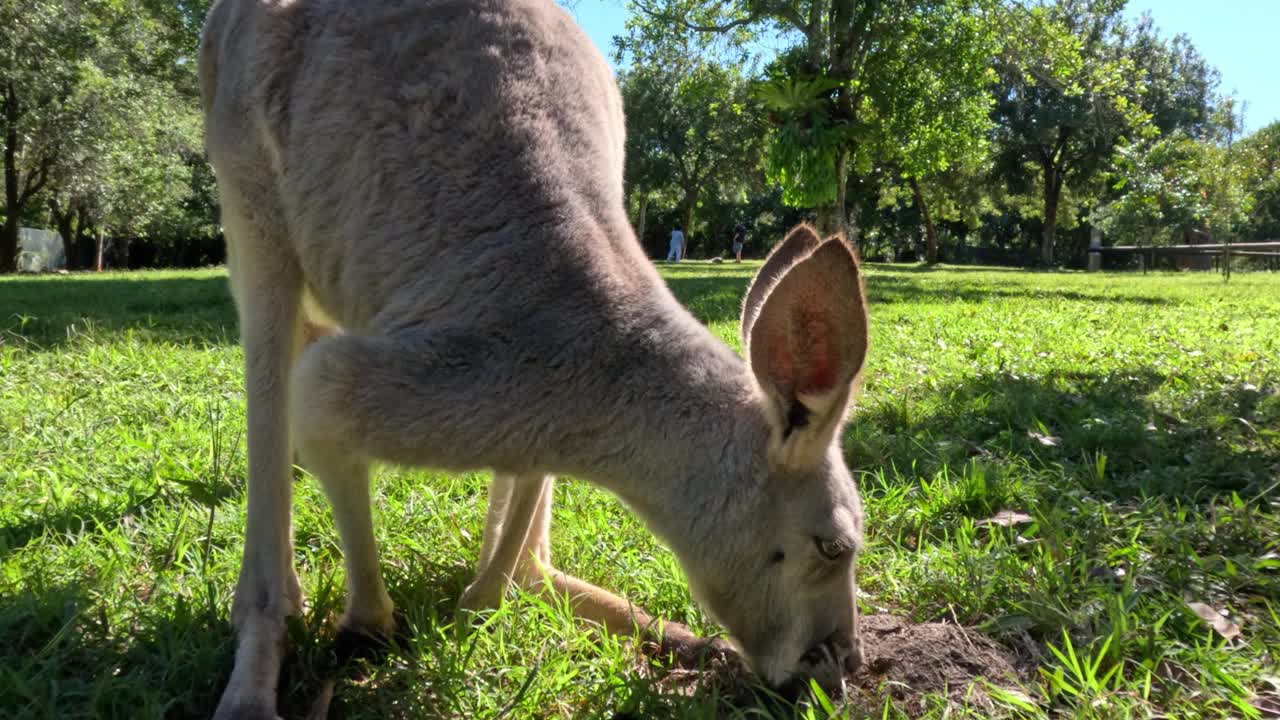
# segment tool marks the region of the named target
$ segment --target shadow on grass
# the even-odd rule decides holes
[[[1024,286],[993,287],[964,282],[952,276],[951,281],[941,285],[922,282],[921,277],[933,273],[965,273],[973,270],[961,268],[926,270],[876,266],[875,271],[867,276],[868,305],[874,317],[876,305],[955,302],[978,303],[1007,299],[1056,302],[1101,303],[1142,306],[1164,306],[1178,301],[1154,296],[1106,293],[1095,294],[1073,290]],[[684,265],[677,269],[670,265],[664,267],[666,282],[678,299],[702,322],[707,324],[733,322],[739,319],[741,302],[756,267],[706,263]]]
[[[186,597],[161,597],[163,590],[122,601],[119,587],[105,593],[89,581],[50,585],[0,599],[0,703],[6,717],[107,718],[210,718],[234,664],[235,638],[224,607]],[[342,590],[330,588],[310,600],[305,617],[290,620],[286,656],[279,681],[278,709],[285,718],[305,717],[327,682],[347,680],[367,673],[363,663],[339,668],[334,657],[332,621],[341,610]],[[398,603],[405,604],[404,592],[419,597],[425,590],[416,583],[436,583],[424,612],[431,617],[450,617],[464,580],[459,568],[424,567],[414,586],[389,588]]]
[[[713,270],[708,275],[692,277],[671,276],[666,278],[668,285],[679,300],[703,324],[734,322],[739,321],[742,299],[750,280],[750,275]],[[712,265],[706,267],[717,268],[722,266]]]
[[[56,347],[66,343],[74,333],[106,332],[115,335],[131,332],[151,341],[198,346],[234,344],[238,342],[237,316],[224,275],[194,277],[159,277],[143,272],[106,278],[89,275],[51,276],[0,282],[0,333],[16,334],[40,347]]]
[[[1094,294],[1070,290],[1033,287],[988,287],[952,281],[943,285],[925,284],[919,281],[918,276],[944,271],[912,272],[895,269],[888,272],[879,272],[869,276],[867,282],[868,300],[873,309],[876,304],[901,303],[960,302],[978,303],[999,299],[1019,299],[1041,301],[1068,301],[1086,303],[1130,304],[1148,306],[1168,305],[1178,301],[1160,297],[1126,294]]]
[[[63,535],[74,532],[81,534],[103,528],[110,528],[140,512],[158,500],[163,500],[163,489],[158,489],[149,495],[137,500],[130,500],[121,507],[107,508],[93,506],[64,508],[52,513],[27,518],[20,521],[0,526],[0,561],[33,542],[50,535]]]
[[[932,474],[945,465],[954,468],[974,460],[998,464],[1025,463],[1029,468],[1059,471],[1093,491],[1118,498],[1157,494],[1199,502],[1214,494],[1239,492],[1242,496],[1262,491],[1280,467],[1280,437],[1264,429],[1280,424],[1280,398],[1242,386],[1201,390],[1154,404],[1152,394],[1167,384],[1181,381],[1142,367],[1114,373],[1058,373],[1036,378],[988,374],[917,394],[881,399],[856,413],[845,435],[850,460],[862,470],[894,467]]]
[[[0,597],[0,704],[7,718],[210,718],[234,666],[235,637],[221,600],[169,595],[152,577],[140,578],[142,588],[100,587],[91,580],[47,584],[31,582],[35,589]],[[476,641],[498,629],[478,627],[474,618],[456,615],[458,597],[471,575],[470,567],[424,563],[410,573],[388,568],[388,589],[407,623],[403,646],[374,661],[339,665],[335,655],[333,622],[341,611],[343,589],[331,585],[310,596],[304,617],[289,620],[286,654],[278,684],[278,711],[283,718],[307,718],[319,701],[333,718],[403,716],[409,701],[415,717],[471,717],[489,698],[474,697],[500,673],[512,685],[510,697],[501,699],[509,717],[529,717],[547,710],[538,704],[557,689],[543,687],[541,701],[517,693],[520,678],[539,671],[536,659],[526,666],[502,664],[475,651]],[[712,706],[726,707],[723,699],[661,683],[662,671],[647,671],[638,649],[632,671],[611,680],[596,712],[607,718],[619,707],[643,717],[689,714],[678,708],[697,708],[700,717]],[[207,598],[224,597],[225,588],[210,589]],[[332,697],[321,701],[327,689]]]
[[[189,718],[211,716],[215,694],[230,674],[221,667],[232,651],[231,635],[226,623],[185,602],[171,603],[162,616],[143,604],[129,610],[128,617],[109,617],[102,603],[102,593],[85,582],[53,585],[0,600],[0,675],[0,704],[9,718]]]

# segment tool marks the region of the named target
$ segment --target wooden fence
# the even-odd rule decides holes
[[[1089,269],[1094,270],[1099,269],[1101,255],[1137,255],[1142,271],[1154,266],[1156,258],[1162,256],[1189,257],[1212,257],[1216,266],[1229,277],[1230,273],[1231,257],[1267,258],[1267,270],[1280,270],[1280,241],[1269,240],[1256,242],[1158,246],[1119,246],[1105,247],[1091,246]]]

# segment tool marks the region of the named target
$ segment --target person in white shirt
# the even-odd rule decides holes
[[[671,234],[669,252],[666,260],[678,262],[682,259],[685,238],[680,225],[677,224]]]

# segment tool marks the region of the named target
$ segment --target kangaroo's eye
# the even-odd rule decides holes
[[[815,537],[815,543],[820,553],[828,560],[837,560],[843,555],[845,548],[837,542],[833,540],[820,538]]]

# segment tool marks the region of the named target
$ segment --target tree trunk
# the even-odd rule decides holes
[[[649,195],[646,193],[640,195],[640,201],[636,234],[643,247],[647,215],[647,209],[649,201]]]
[[[104,246],[105,242],[104,233],[100,228],[97,230],[96,247],[95,272],[102,272],[104,268]]]
[[[17,167],[17,147],[19,140],[17,130],[17,108],[11,84],[6,91],[6,104],[4,163],[5,219],[3,233],[0,237],[0,274],[16,272],[18,238],[22,211],[19,192],[19,175]]]
[[[848,237],[846,198],[847,191],[848,151],[841,151],[835,160],[835,170],[837,182],[834,200],[815,209],[817,230],[824,236],[839,234]]]
[[[75,269],[88,269],[93,266],[95,250],[95,241],[91,234],[92,230],[83,211],[77,210],[77,222],[75,232],[76,239],[75,244],[76,259],[75,264]]]
[[[13,84],[9,82],[5,87],[4,144],[4,157],[3,164],[6,220],[0,239],[0,273],[14,272],[17,268],[17,248],[22,214],[27,203],[42,189],[49,179],[50,157],[39,164],[39,169],[22,178],[17,165],[20,137],[18,130],[19,114],[18,101]]]
[[[938,242],[936,228],[929,213],[928,208],[917,179],[913,177],[909,179],[915,202],[921,213],[926,235],[926,262],[931,265],[938,263]]]
[[[64,251],[65,267],[68,271],[75,267],[75,239],[73,221],[75,212],[69,208],[64,211],[60,203],[56,200],[50,200],[49,207],[53,222],[62,240]]]
[[[687,191],[682,206],[682,225],[684,240],[681,250],[681,259],[687,258],[687,250],[691,234],[691,230],[697,198],[697,189]]]
[[[20,225],[17,213],[10,211],[6,218],[3,228],[3,234],[0,238],[0,274],[16,272],[17,266],[17,248]]]
[[[1061,192],[1063,174],[1050,162],[1043,162],[1044,182],[1043,232],[1041,244],[1041,261],[1044,266],[1049,267],[1053,264],[1057,220],[1056,216]]]

